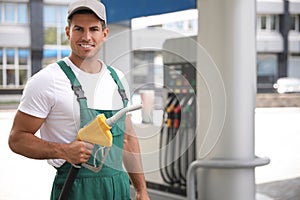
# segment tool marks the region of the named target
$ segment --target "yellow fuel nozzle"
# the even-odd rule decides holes
[[[85,141],[90,143],[97,144],[102,146],[109,147],[112,145],[112,135],[110,131],[112,125],[126,113],[130,111],[136,110],[141,108],[143,106],[141,105],[134,105],[132,106],[126,107],[117,112],[115,115],[107,119],[103,113],[99,115],[92,121],[86,126],[80,129],[77,135],[77,140]]]
[[[80,129],[77,135],[77,139],[82,141],[91,142],[89,143],[97,144],[103,146],[110,147],[112,144],[112,135],[110,131],[111,127],[107,125],[106,120],[106,118],[104,114],[100,114],[91,122],[86,126]]]

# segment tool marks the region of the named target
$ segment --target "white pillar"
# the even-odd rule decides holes
[[[204,58],[204,54],[198,52],[198,62],[197,66],[200,76],[198,83],[199,119],[199,159],[208,160],[236,160],[240,162],[254,160],[254,116],[256,89],[256,44],[255,31],[256,21],[255,0],[198,0],[199,22],[198,42],[211,57],[212,63]],[[198,181],[198,191],[199,199],[204,200],[255,200],[255,180],[254,167],[242,168],[207,168],[199,170]],[[201,52],[204,50],[199,48]]]
[[[108,24],[109,31],[109,35],[102,48],[101,55],[100,53],[100,58],[103,59],[106,64],[110,65],[119,69],[124,73],[129,84],[130,82],[131,84],[131,77],[129,76],[131,68],[131,58],[132,54],[131,39],[131,31],[130,27],[120,25],[116,24]]]

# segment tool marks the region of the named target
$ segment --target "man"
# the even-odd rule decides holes
[[[75,93],[72,89],[69,78],[58,63],[53,63],[34,75],[27,83],[17,112],[15,116],[9,140],[9,146],[14,152],[33,159],[45,159],[58,170],[53,185],[51,199],[58,199],[64,182],[71,165],[85,163],[92,157],[94,145],[83,141],[76,141],[77,130],[82,127],[81,120],[81,105],[77,101]],[[72,50],[70,56],[62,60],[80,83],[87,99],[87,109],[96,113],[105,113],[109,116],[124,106],[124,95],[118,93],[118,86],[112,77],[108,68],[98,57],[102,44],[107,38],[109,30],[106,26],[105,6],[97,0],[77,0],[70,4],[68,10],[68,25],[65,30]],[[68,199],[90,199],[106,199],[130,199],[129,177],[136,191],[136,200],[149,199],[144,178],[139,152],[139,146],[131,122],[130,116],[128,115],[116,125],[112,127],[113,145],[106,159],[104,168],[97,173],[82,167],[79,171]],[[123,74],[118,70],[114,70],[124,85]],[[34,135],[40,129],[41,138]],[[122,168],[122,162],[128,172],[126,173]],[[124,123],[125,132],[123,128],[122,123]]]

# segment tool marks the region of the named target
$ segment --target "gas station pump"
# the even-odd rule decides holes
[[[188,168],[189,164],[195,159],[195,144],[194,140],[195,136],[195,114],[194,116],[195,100],[194,95],[186,94],[178,94],[178,96],[171,92],[167,101],[164,118],[164,124],[161,130],[160,141],[160,149],[161,149],[159,157],[160,159],[160,173],[162,177],[164,182],[172,186],[175,186],[184,190],[186,186],[186,175]],[[164,152],[162,149],[165,147]]]
[[[161,127],[153,128],[149,128],[149,124],[141,130],[135,132],[148,132],[148,135],[152,135],[158,129],[156,137],[149,137],[146,141],[140,140],[141,151],[145,172],[145,176],[151,199],[163,199],[167,197],[170,199],[182,199],[186,198],[187,173],[189,165],[196,159],[196,123],[197,119],[196,112],[197,107],[196,94],[196,52],[195,45],[190,45],[190,42],[195,42],[195,37],[179,38],[169,39],[165,41],[163,46],[164,80],[164,85],[162,91],[164,97],[162,122]],[[151,158],[147,157],[149,153],[142,150],[150,146],[158,152]],[[146,168],[150,165],[155,165],[154,170]],[[153,162],[153,160],[158,160],[158,162]]]
[[[164,75],[164,86],[168,92],[168,98],[165,105],[164,123],[161,130],[160,141],[160,171],[164,181],[166,183],[173,187],[177,187],[184,190],[186,186],[186,175],[189,165],[195,158],[195,153],[196,149],[195,145],[196,117],[196,103],[195,99],[196,91],[196,74],[195,61],[191,55],[196,55],[192,47],[188,45],[188,38],[178,38],[166,40],[163,47]],[[176,52],[178,52],[178,47],[186,53],[178,55]]]

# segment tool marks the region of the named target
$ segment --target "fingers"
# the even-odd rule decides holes
[[[95,145],[87,142],[82,141],[85,145],[85,147],[89,150],[93,150],[94,146]]]
[[[82,141],[81,144],[84,146],[81,146],[79,154],[80,159],[80,163],[84,163],[87,162],[91,155],[93,150],[94,146],[93,144]]]
[[[75,141],[71,143],[70,142],[67,154],[67,161],[73,164],[77,164],[84,163],[88,161],[92,153],[94,146],[93,144],[82,141]]]

